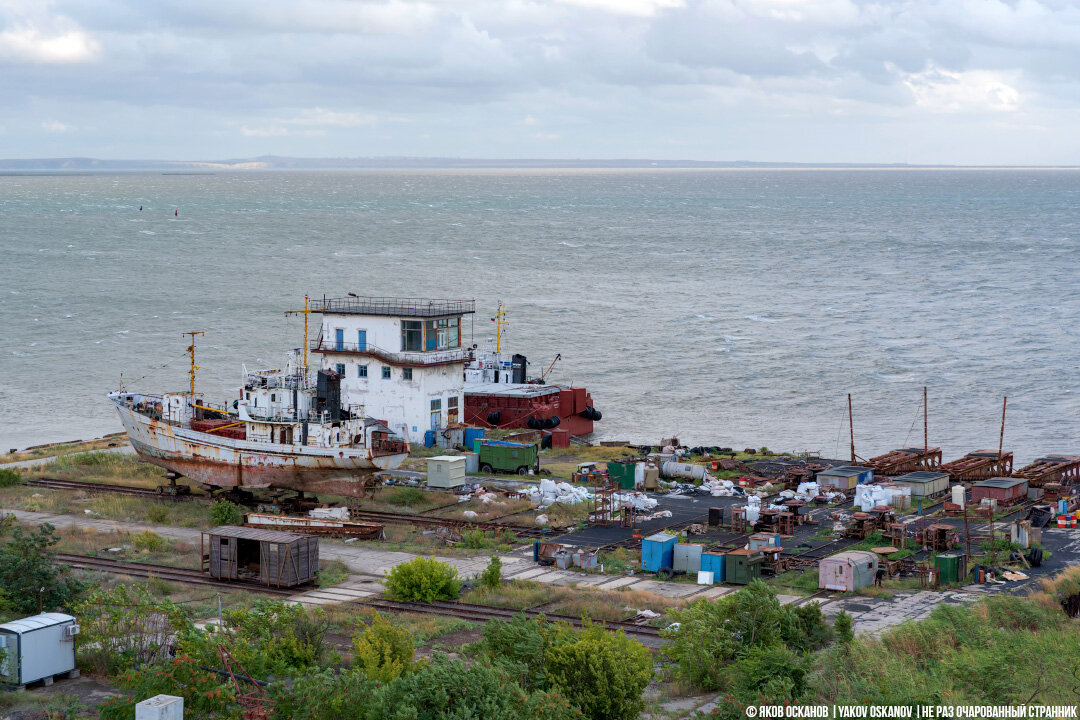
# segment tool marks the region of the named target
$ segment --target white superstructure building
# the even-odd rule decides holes
[[[312,310],[323,315],[320,331],[310,350],[321,357],[321,367],[341,374],[341,401],[343,406],[362,405],[368,415],[379,419],[410,441],[421,440],[426,431],[445,427],[464,419],[464,363],[471,357],[472,348],[463,337],[463,317],[475,313],[475,301],[469,300],[364,297],[351,295],[343,298],[325,298],[312,302]]]

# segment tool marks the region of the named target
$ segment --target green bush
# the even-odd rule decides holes
[[[78,617],[81,629],[77,648],[81,665],[85,664],[98,673],[111,674],[123,668],[138,667],[164,660],[174,631],[188,627],[186,617],[171,603],[158,600],[149,583],[129,585],[120,584],[110,589],[94,588],[85,600],[73,609],[73,614]]]
[[[147,510],[147,517],[149,521],[155,524],[166,524],[169,519],[169,513],[167,509],[164,505],[155,505]]]
[[[582,712],[567,699],[563,694],[556,690],[539,691],[529,695],[521,715],[522,720],[579,720],[584,717]]]
[[[59,541],[53,526],[46,523],[29,532],[17,526],[12,530],[11,538],[0,547],[0,589],[18,611],[27,614],[36,613],[41,609],[48,611],[62,609],[76,602],[86,587],[81,582],[66,576],[66,570],[58,567],[52,562],[55,555],[54,547]]]
[[[548,650],[555,642],[573,632],[572,627],[564,623],[556,624],[548,622],[543,615],[532,617],[520,614],[507,621],[491,620],[483,628],[482,650],[489,659],[502,662],[514,667],[518,671],[521,685],[528,690],[548,687],[545,664]]]
[[[327,625],[324,614],[316,609],[310,616],[301,605],[259,598],[250,609],[227,609],[223,615],[224,627],[216,632],[204,632],[191,628],[179,633],[176,643],[178,652],[194,657],[208,667],[220,666],[218,644],[224,645],[252,677],[285,676],[316,667],[323,656],[324,645],[323,640]]]
[[[806,677],[809,670],[809,662],[799,657],[786,647],[779,645],[773,645],[764,647],[753,647],[735,664],[734,685],[737,697],[746,701],[751,701],[763,696],[770,697],[772,701],[797,702],[801,700],[808,690]]]
[[[215,526],[230,525],[240,525],[243,521],[243,513],[240,507],[231,501],[223,500],[218,500],[211,505],[209,513],[211,523]]]
[[[443,655],[436,655],[431,663],[414,673],[399,677],[380,694],[378,708],[369,715],[390,720],[532,720],[521,713],[526,705],[526,695],[501,667],[483,663],[467,664],[460,660],[449,660]]]
[[[851,643],[854,639],[854,621],[851,615],[842,609],[834,620],[834,629],[837,639],[842,643]]]
[[[407,630],[393,627],[384,614],[375,612],[371,625],[353,637],[354,665],[363,672],[366,677],[379,682],[387,683],[414,669],[414,646],[412,637]]]
[[[460,592],[461,584],[456,568],[444,562],[421,556],[400,564],[391,569],[384,583],[388,594],[392,599],[417,602],[432,602],[456,599]]]
[[[270,687],[274,705],[273,720],[339,720],[343,718],[363,718],[377,691],[377,683],[368,679],[359,669],[351,669],[338,672],[330,668],[301,673],[294,679],[291,689],[284,683],[276,683]]]
[[[584,716],[593,720],[633,720],[645,709],[641,694],[653,676],[653,664],[650,654],[640,643],[627,637],[622,631],[612,634],[601,625],[587,624],[583,629],[573,634],[572,638],[556,643],[548,649],[545,667],[549,683],[581,709]]]
[[[145,530],[132,537],[132,544],[135,549],[150,552],[165,552],[169,550],[172,545],[171,541],[149,530]]]
[[[21,476],[19,472],[13,469],[0,469],[0,487],[9,487],[21,484]]]
[[[498,556],[493,555],[490,560],[488,565],[479,578],[479,586],[494,589],[501,587],[502,583],[501,569],[502,565],[501,560]]]
[[[833,632],[824,619],[817,603],[796,607],[780,605],[772,588],[757,579],[743,588],[714,602],[703,598],[684,610],[670,611],[671,618],[680,625],[663,633],[672,640],[667,649],[668,656],[677,663],[681,677],[694,685],[705,689],[714,690],[730,687],[733,677],[725,669],[753,649],[783,645],[799,653],[807,653],[821,648],[832,639]]]
[[[134,717],[136,703],[159,694],[177,695],[183,697],[185,716],[193,718],[214,718],[218,720],[241,720],[241,709],[235,701],[235,691],[231,684],[207,668],[221,666],[220,658],[210,665],[206,665],[182,653],[172,660],[127,671],[116,678],[115,683],[126,694],[109,698],[98,707],[100,720],[129,720]]]

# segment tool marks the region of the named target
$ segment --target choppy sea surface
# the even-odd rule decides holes
[[[842,457],[848,453],[847,392],[853,395],[856,450],[863,457],[922,441],[922,385],[929,386],[929,438],[950,460],[974,449],[997,448],[1002,397],[1009,396],[1004,445],[1023,463],[1046,453],[1080,453],[1080,171],[908,170],[526,171],[171,173],[0,176],[0,449],[88,437],[122,429],[104,396],[120,384],[149,391],[185,388],[187,384],[184,331],[200,330],[198,388],[225,399],[240,383],[241,366],[277,366],[286,350],[301,344],[302,322],[283,313],[302,306],[305,293],[475,298],[478,311],[464,336],[482,344],[494,331],[490,317],[499,298],[509,307],[508,345],[528,356],[537,373],[561,352],[552,378],[587,385],[603,415],[596,437],[648,442],[676,434],[684,443],[815,451]]]

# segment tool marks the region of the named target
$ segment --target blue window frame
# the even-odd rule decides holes
[[[367,343],[366,336],[366,330],[358,330],[358,351],[365,351]]]
[[[345,372],[345,364],[341,363],[337,363],[339,364],[336,364],[336,371],[340,376],[344,376]]]
[[[388,366],[382,366],[382,379],[391,379],[391,368]]]
[[[413,380],[413,372],[412,368],[402,368],[402,380]]]
[[[344,349],[344,329],[335,329],[335,349],[339,351]]]
[[[368,378],[368,370],[367,365],[361,364],[357,366],[358,368],[358,378]]]

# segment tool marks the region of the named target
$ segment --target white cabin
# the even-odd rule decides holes
[[[464,419],[464,364],[471,357],[472,349],[462,336],[472,329],[463,327],[463,317],[475,313],[475,301],[407,298],[348,297],[316,300],[312,309],[323,316],[318,338],[312,343],[311,351],[321,355],[321,367],[341,374],[341,405],[363,405],[370,415],[386,422],[389,428],[408,439],[421,438],[426,431],[447,427]]]

